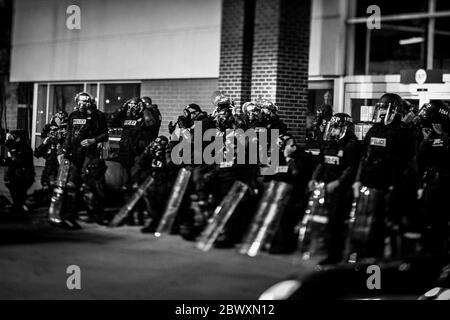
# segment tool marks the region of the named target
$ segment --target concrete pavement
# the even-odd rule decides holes
[[[187,242],[177,236],[169,236],[157,239],[150,235],[141,234],[137,227],[124,227],[113,229],[95,225],[85,225],[82,231],[65,231],[50,227],[43,219],[40,223],[29,224],[0,224],[0,299],[257,299],[260,293],[269,286],[297,270],[309,270],[311,266],[293,264],[293,256],[262,255],[255,258],[244,257],[231,249],[224,250],[214,249],[207,253],[197,250],[192,242]],[[69,265],[78,265],[81,269],[81,290],[68,290],[66,286],[67,277],[66,270]]]
[[[29,189],[28,193],[30,194],[37,190],[41,188],[40,180],[43,169],[43,167],[41,166],[35,166],[35,172],[36,174],[35,181],[31,188]],[[0,196],[2,195],[7,197],[9,200],[10,198],[9,192],[4,183],[4,177],[5,167],[0,167]]]

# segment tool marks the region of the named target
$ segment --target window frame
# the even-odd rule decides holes
[[[36,123],[37,119],[37,106],[39,98],[38,93],[39,95],[38,89],[39,85],[46,85],[46,102],[45,106],[46,114],[46,123],[48,123],[50,119],[49,120],[50,102],[51,102],[50,95],[55,85],[83,85],[83,91],[86,91],[88,85],[96,85],[96,96],[98,100],[98,109],[103,112],[104,106],[102,100],[100,96],[101,90],[101,86],[107,84],[140,84],[140,91],[142,88],[142,80],[114,80],[112,81],[67,81],[45,82],[35,82],[33,92],[33,101],[32,124],[32,135],[31,140],[33,151],[35,148],[36,140],[36,136],[40,136],[42,132],[36,132],[37,127]],[[35,164],[39,165],[43,165],[43,161],[37,160],[37,162],[35,158]]]
[[[436,19],[450,17],[450,10],[437,11],[436,6],[436,0],[428,0],[428,12],[417,12],[388,15],[381,15],[380,19],[381,23],[386,22],[393,22],[418,19],[428,19],[426,38],[427,43],[426,48],[426,62],[425,60],[426,69],[433,69],[434,63],[434,52],[435,48],[434,43],[435,29]],[[356,16],[357,4],[357,0],[349,0],[348,13],[348,19],[346,20],[347,28],[347,34],[349,41],[347,45],[347,66],[346,70],[348,75],[355,75],[354,69],[355,67],[355,26],[361,24],[366,24],[368,16]],[[365,59],[364,66],[365,75],[369,75],[369,70],[370,44],[369,44]],[[370,36],[370,30],[367,34]]]

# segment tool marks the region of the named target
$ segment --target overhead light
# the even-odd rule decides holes
[[[421,43],[425,41],[424,37],[413,37],[411,38],[399,40],[399,44],[402,45],[409,45],[414,44]]]

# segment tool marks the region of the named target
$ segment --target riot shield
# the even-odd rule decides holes
[[[311,194],[304,217],[300,225],[299,240],[299,247],[301,255],[303,259],[309,259],[316,256],[325,255],[326,253],[326,243],[327,227],[329,220],[328,213],[325,204],[325,183],[317,183]]]
[[[58,174],[53,192],[49,209],[49,219],[50,223],[58,225],[62,222],[61,214],[63,209],[66,187],[68,179],[70,167],[70,161],[67,159],[63,159],[60,165],[58,170]]]
[[[150,187],[154,180],[152,176],[148,176],[146,180],[142,183],[133,195],[125,205],[121,209],[115,216],[114,218],[108,226],[115,227],[122,223],[124,219],[125,219],[141,198],[145,195],[147,191]]]
[[[174,222],[185,194],[191,178],[192,172],[184,168],[182,168],[179,172],[171,192],[171,195],[166,206],[164,213],[158,226],[155,233],[155,237],[159,237],[163,234],[170,234],[172,230]]]
[[[385,233],[384,226],[384,222],[385,200],[386,192],[379,190],[363,186],[360,190],[360,194],[353,204],[348,224],[349,229],[345,253],[349,263],[354,263],[362,258],[382,256],[384,249],[384,237]]]
[[[271,181],[258,205],[257,212],[244,239],[243,243],[239,251],[242,254],[255,257],[264,246],[271,243],[277,229],[279,222],[288,202],[292,189],[292,185],[282,182]]]
[[[235,181],[232,187],[216,209],[207,224],[207,226],[201,235],[197,243],[197,248],[203,251],[208,251],[213,245],[216,240],[235,211],[240,202],[242,201],[249,190],[249,186],[239,181]]]

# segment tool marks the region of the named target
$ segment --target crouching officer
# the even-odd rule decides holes
[[[16,213],[25,213],[29,210],[25,205],[27,190],[32,186],[35,177],[35,173],[33,159],[33,152],[23,130],[16,130],[6,133],[6,139],[5,143],[8,153],[7,163],[8,165],[4,175],[4,181],[6,186],[9,190],[13,203],[13,211]]]
[[[426,254],[441,255],[448,253],[449,237],[450,236],[449,227],[450,217],[447,205],[447,200],[450,193],[450,147],[449,130],[450,120],[449,116],[450,112],[450,108],[441,101],[435,101],[423,106],[419,113],[423,135],[423,139],[419,146],[417,160],[418,158],[419,169],[422,179],[421,184],[422,186],[418,194],[422,201],[421,219],[424,229],[424,250]]]
[[[415,143],[413,134],[402,121],[402,117],[405,113],[403,101],[397,94],[388,93],[383,95],[375,106],[374,119],[374,124],[368,132],[364,140],[362,153],[363,157],[358,170],[356,181],[353,186],[355,197],[359,199],[361,187],[366,187],[363,195],[369,198],[370,202],[363,215],[371,217],[371,222],[364,233],[359,235],[359,239],[366,239],[356,248],[357,256],[384,257],[385,238],[393,240],[400,234],[403,220],[407,218],[410,213],[406,206],[413,204],[416,196],[409,197],[410,186],[405,186],[404,182],[413,180],[406,172],[411,172],[415,150]],[[395,241],[391,243],[394,256],[396,251]]]
[[[149,144],[143,154],[139,157],[138,164],[140,169],[133,178],[136,186],[141,183],[149,176],[153,177],[154,181],[146,192],[145,199],[148,209],[149,217],[145,227],[140,230],[144,233],[154,233],[162,216],[171,192],[171,190],[177,176],[177,168],[171,160],[170,153],[170,145],[168,139],[164,136],[160,136]]]
[[[289,134],[281,134],[278,139],[278,143],[280,154],[280,164],[277,169],[275,175],[270,177],[272,180],[285,182],[293,186],[292,192],[287,204],[286,210],[282,215],[277,232],[270,248],[270,253],[292,253],[297,249],[298,241],[298,235],[296,226],[301,220],[306,207],[307,199],[307,185],[311,178],[313,171],[313,160],[312,155],[296,143],[295,138]]]
[[[337,263],[341,261],[344,247],[345,237],[345,223],[348,217],[351,207],[353,198],[352,189],[352,183],[354,182],[360,159],[360,145],[354,133],[354,126],[351,118],[348,114],[342,113],[338,113],[333,116],[326,126],[324,133],[324,140],[319,157],[319,164],[314,172],[313,177],[309,185],[309,190],[313,190],[318,181],[325,183],[325,206],[328,216],[328,223],[325,228],[326,234],[325,246],[326,258],[320,264],[326,264]]]
[[[45,160],[45,166],[41,176],[41,184],[44,190],[47,190],[54,181],[58,173],[58,169],[59,165],[58,161],[58,157],[62,154],[67,132],[68,113],[64,111],[58,111],[52,118],[50,123],[45,125],[40,136],[43,140],[42,144],[35,149],[34,155],[38,158],[43,157]]]
[[[94,161],[100,159],[100,151],[97,144],[108,141],[108,133],[106,119],[105,115],[97,109],[94,98],[89,93],[81,92],[76,95],[75,102],[77,106],[77,110],[70,114],[68,122],[67,136],[65,144],[65,155],[71,162],[71,164],[67,186],[67,211],[63,217],[65,227],[69,229],[79,229],[80,227],[77,222],[78,205],[80,198],[80,188],[83,182],[82,175]],[[84,188],[85,191],[90,188]]]

